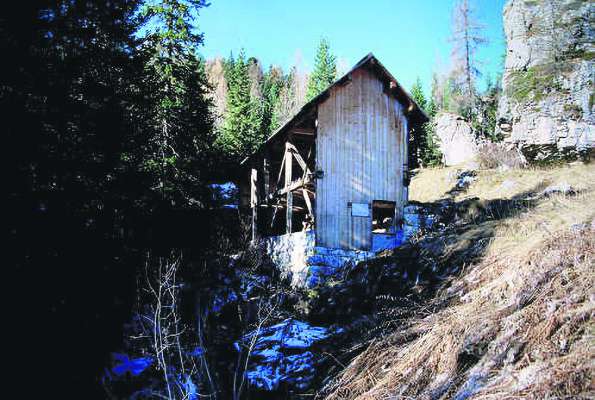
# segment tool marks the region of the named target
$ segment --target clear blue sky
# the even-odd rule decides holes
[[[295,1],[267,0],[212,0],[209,7],[201,11],[198,21],[199,28],[205,35],[205,43],[200,52],[207,58],[229,55],[233,51],[236,55],[242,47],[248,56],[256,56],[265,68],[271,64],[280,65],[286,70],[295,63],[296,56],[300,55],[306,71],[311,69],[320,37],[325,36],[330,42],[332,50],[338,58],[340,67],[348,69],[369,52],[373,52],[403,86],[410,89],[418,75],[422,80],[425,90],[429,90],[432,71],[444,70],[448,64],[450,52],[449,36],[451,25],[451,12],[455,0],[370,0],[366,1],[308,0]],[[476,10],[476,16],[484,25],[489,44],[478,54],[483,63],[480,69],[495,76],[501,67],[504,44],[502,25],[502,10],[506,0],[471,0]]]

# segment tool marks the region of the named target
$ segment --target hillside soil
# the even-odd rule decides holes
[[[415,300],[406,304],[396,301],[392,311],[378,317],[384,320],[382,334],[366,339],[354,346],[364,350],[344,361],[321,394],[328,399],[584,399],[595,397],[593,374],[595,370],[595,275],[593,262],[595,251],[595,165],[575,164],[536,169],[486,170],[473,172],[463,188],[456,183],[462,172],[452,168],[419,170],[411,183],[410,198],[435,214],[437,222],[418,237],[412,246],[388,255],[385,262],[397,266],[406,263],[426,271],[416,279],[410,292]],[[407,259],[405,252],[414,252],[416,260]]]

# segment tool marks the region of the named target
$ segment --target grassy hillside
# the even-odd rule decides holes
[[[419,264],[443,265],[438,285],[432,289],[430,298],[415,306],[406,319],[393,319],[390,332],[368,343],[365,351],[353,359],[326,389],[328,399],[533,399],[594,398],[595,388],[592,378],[595,368],[595,321],[595,272],[593,263],[595,250],[595,166],[578,164],[552,168],[502,171],[490,170],[478,171],[473,182],[465,189],[456,189],[457,170],[450,168],[422,170],[412,181],[410,198],[448,217],[418,240],[422,248]],[[419,290],[427,290],[422,279]]]

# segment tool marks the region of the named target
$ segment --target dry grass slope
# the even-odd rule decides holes
[[[509,198],[530,205],[505,218],[480,218],[470,229],[491,231],[489,242],[482,256],[471,265],[465,265],[465,260],[455,260],[464,266],[457,276],[446,279],[434,298],[420,307],[420,311],[389,335],[371,343],[365,351],[354,359],[328,387],[328,399],[586,399],[595,398],[593,375],[595,368],[595,272],[593,263],[595,251],[595,166],[579,164],[546,169],[495,171],[479,171],[475,181],[465,193],[448,194],[455,177],[453,169],[424,170],[412,181],[411,198],[431,203],[450,196],[456,201],[477,197],[477,213],[498,213],[497,208],[480,206]],[[539,195],[546,186],[565,181],[575,189],[575,195]]]

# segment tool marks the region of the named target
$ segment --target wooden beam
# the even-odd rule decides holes
[[[314,215],[311,202],[307,190],[304,188],[302,188],[302,191],[305,202],[309,213],[313,221]]]
[[[310,172],[305,161],[299,153],[298,149],[292,144],[288,142],[287,145],[289,149],[293,154],[300,167],[301,167],[304,172],[304,175]]]
[[[266,196],[270,193],[270,160],[268,156],[268,155],[263,158],[263,187],[264,191],[263,195]]]
[[[261,208],[277,208],[281,209],[286,207],[283,205],[270,205],[262,204],[258,206]],[[307,210],[303,207],[293,205],[295,206],[292,207],[294,211],[303,211]]]
[[[285,160],[286,162],[287,152],[288,154],[287,149],[284,153],[283,159],[282,159],[276,183],[276,187],[279,187],[280,180],[285,168],[284,169]]]
[[[289,131],[293,134],[301,135],[314,136],[315,134],[315,128],[294,128]]]
[[[286,142],[285,161],[285,188],[287,188],[291,185],[292,181],[292,173],[293,157],[290,148],[293,147],[289,142]],[[286,217],[286,230],[287,234],[292,233],[293,199],[293,194],[291,190],[288,190],[286,194],[287,198]]]
[[[297,196],[302,196],[303,198],[303,191],[304,190],[308,193],[311,199],[315,198],[315,194],[311,187],[307,184],[304,186],[303,186],[297,190],[294,190],[294,199],[296,195]],[[302,190],[298,190],[301,189],[302,189]]]
[[[257,170],[253,168],[251,171],[251,194],[250,203],[252,210],[252,241],[256,241],[257,237],[257,213],[258,197],[257,184],[258,184],[257,180],[258,176],[257,174]]]
[[[282,175],[285,173],[285,183],[284,187],[287,187],[288,175],[287,165],[292,165],[292,160],[291,153],[289,150],[289,142],[285,142],[285,149],[284,153],[279,170],[276,186],[278,189]],[[281,190],[277,190],[273,193],[267,196],[266,199],[267,202],[273,200],[277,196],[277,205],[279,205],[281,200],[280,197],[283,193],[281,188]],[[271,226],[273,228],[277,212],[280,207],[275,207],[273,213],[271,220]],[[289,171],[289,181],[291,181],[291,171]]]
[[[305,179],[301,178],[291,182],[286,186],[278,190],[273,196],[274,197],[281,196],[290,192],[292,192],[303,187],[312,182],[311,178],[307,178]]]
[[[283,207],[280,204],[281,198],[278,198],[277,200],[277,204],[271,207],[274,207],[273,215],[271,219],[271,222],[270,227],[272,228],[274,225],[275,220],[278,209]]]

